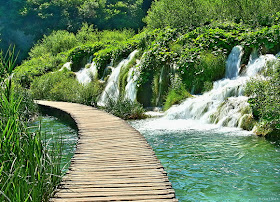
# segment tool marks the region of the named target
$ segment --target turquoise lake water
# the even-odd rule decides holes
[[[280,201],[280,147],[279,141],[275,142],[260,138],[242,130],[231,128],[222,128],[212,125],[202,125],[197,123],[180,120],[169,121],[156,119],[128,122],[142,133],[153,148],[158,158],[164,166],[179,201]]]
[[[33,127],[30,130],[34,131],[38,129],[39,124],[41,121],[41,129],[43,136],[43,138],[48,146],[49,150],[50,149],[55,145],[61,147],[62,151],[61,167],[63,172],[65,173],[68,169],[70,162],[70,161],[74,154],[76,149],[76,144],[78,139],[77,132],[76,130],[72,128],[66,123],[54,117],[48,116],[44,116],[39,118],[39,119],[32,123]]]
[[[134,121],[128,122],[142,133],[153,148],[157,156],[165,168],[179,201],[280,201],[280,141],[269,141],[264,138],[260,138],[242,130],[231,128],[222,128],[212,125],[203,125],[193,122],[178,120],[146,119],[148,120]],[[65,173],[75,151],[77,139],[77,131],[73,129],[63,122],[53,117],[43,117],[34,123],[36,126],[41,121],[42,130],[46,137],[46,141],[50,146],[61,141],[62,151],[62,166]]]

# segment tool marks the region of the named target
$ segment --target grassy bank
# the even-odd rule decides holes
[[[59,183],[61,175],[60,164],[60,152],[58,147],[54,147],[50,150],[47,150],[47,145],[42,141],[43,137],[40,131],[33,133],[27,133],[26,123],[28,117],[29,111],[32,107],[28,105],[27,98],[19,95],[15,89],[16,88],[13,82],[13,75],[15,57],[12,50],[5,55],[1,52],[0,63],[1,72],[0,79],[0,93],[1,99],[0,106],[0,201],[16,201],[20,202],[25,201],[47,201],[51,195],[55,186]]]

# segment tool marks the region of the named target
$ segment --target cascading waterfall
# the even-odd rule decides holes
[[[164,74],[164,67],[162,67],[160,75],[158,84],[159,86],[158,91],[158,95],[156,99],[156,105],[158,106],[159,105],[162,93],[162,89],[163,81],[164,76],[167,76],[165,75]]]
[[[250,61],[247,67],[246,73],[242,76],[238,76],[239,69],[241,58],[243,54],[241,46],[237,46],[233,48],[233,49],[227,61],[226,70],[227,73],[226,78],[215,82],[212,90],[202,95],[199,95],[194,98],[190,98],[185,101],[180,105],[171,107],[166,113],[164,118],[171,119],[194,119],[202,121],[204,123],[216,123],[223,126],[236,127],[240,124],[239,122],[242,117],[241,110],[248,106],[247,101],[248,98],[243,96],[244,86],[249,79],[254,76],[263,68],[264,68],[268,61],[272,61],[276,59],[276,57],[272,55],[263,55],[255,59]]]
[[[65,63],[61,69],[58,71],[61,71],[65,69],[69,70],[70,72],[71,70],[71,68],[72,62],[68,62],[66,63]]]
[[[277,58],[273,55],[269,54],[265,55],[262,55],[258,57],[258,58],[254,60],[250,63],[249,63],[247,68],[246,75],[250,77],[254,76],[262,70],[265,65],[266,65],[268,61],[272,61],[276,59]]]
[[[226,76],[224,77],[231,79],[237,77],[238,75],[239,70],[240,66],[241,59],[243,54],[243,50],[241,46],[235,46],[232,50],[227,60],[226,65]]]
[[[91,80],[95,78],[98,72],[97,69],[96,63],[94,62],[90,63],[86,65],[86,67],[82,69],[76,73],[76,77],[79,82],[79,83],[86,84],[91,82]],[[87,67],[89,64],[90,66],[88,69]]]
[[[138,50],[135,50],[125,59],[120,62],[116,68],[113,68],[112,72],[109,78],[106,86],[104,91],[103,91],[99,100],[97,104],[99,105],[97,106],[106,106],[108,102],[109,99],[115,100],[116,101],[119,97],[120,92],[119,91],[119,77],[122,67],[126,66],[135,56],[138,52]]]
[[[130,69],[128,75],[127,80],[127,84],[125,88],[125,93],[124,98],[128,100],[134,101],[136,100],[137,92],[137,80],[140,75],[140,70],[139,72],[141,61],[142,60],[137,60],[136,65]]]

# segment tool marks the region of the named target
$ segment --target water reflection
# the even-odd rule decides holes
[[[30,131],[34,131],[38,130],[38,126],[41,125],[41,129],[43,136],[44,141],[49,149],[53,149],[54,144],[55,145],[61,147],[62,152],[61,165],[62,170],[64,173],[67,171],[70,164],[71,159],[75,153],[77,140],[78,140],[77,131],[69,126],[69,125],[54,117],[46,116],[44,116],[39,118],[34,122],[32,123],[32,127],[30,127]]]

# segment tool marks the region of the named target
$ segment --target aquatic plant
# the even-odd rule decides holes
[[[132,101],[127,99],[124,99],[120,98],[116,100],[112,99],[109,98],[107,104],[104,109],[109,113],[110,113],[123,119],[139,119],[146,118],[146,116],[144,113],[145,111],[142,105],[136,101]]]
[[[9,50],[4,56],[1,52],[0,61],[1,72],[0,89],[0,95],[1,99],[0,104],[0,201],[45,201],[49,199],[55,187],[60,181],[61,176],[60,161],[60,151],[58,147],[54,147],[50,150],[47,149],[46,143],[42,143],[43,137],[39,130],[37,133],[28,133],[19,109],[22,102],[23,98],[15,95],[14,87],[12,80],[12,76],[15,65],[15,56],[13,50]]]

